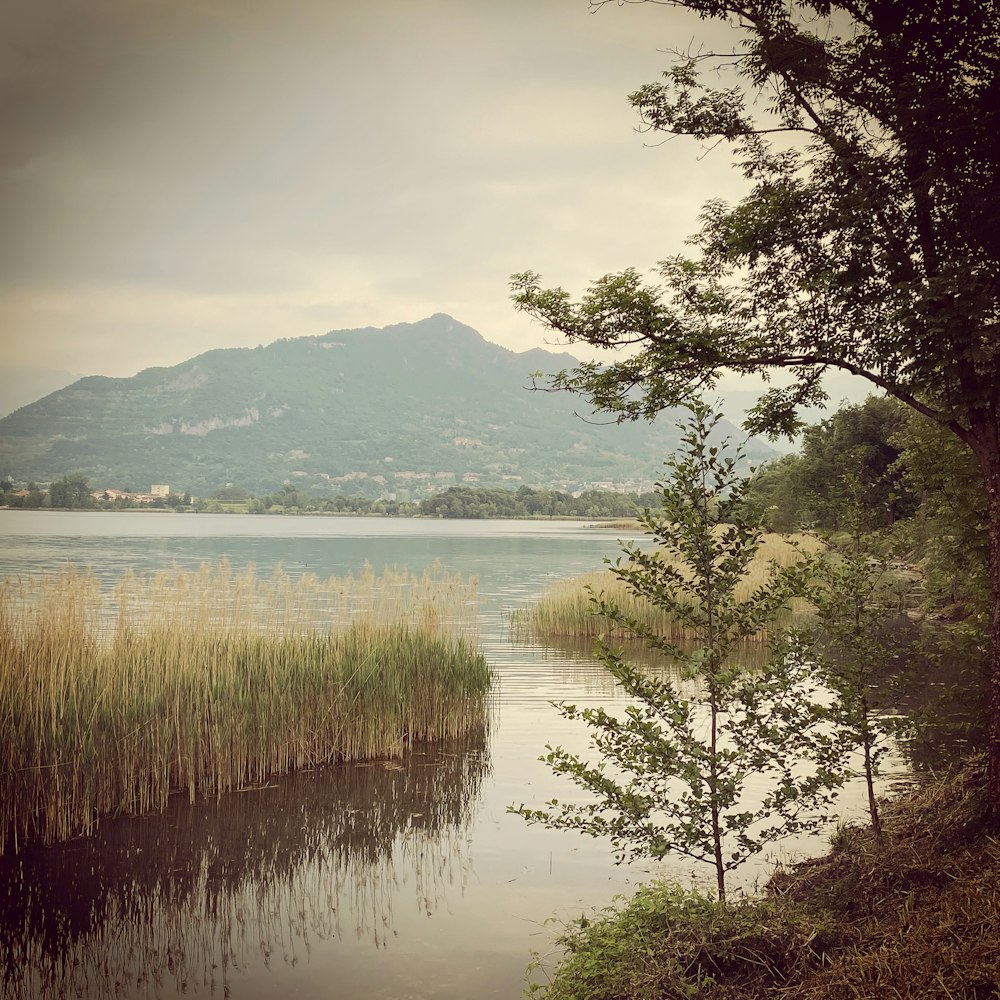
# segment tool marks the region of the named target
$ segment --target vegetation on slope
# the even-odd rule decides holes
[[[940,776],[883,805],[884,834],[877,838],[869,828],[842,828],[836,833],[830,855],[777,872],[762,899],[744,899],[721,908],[714,900],[661,884],[642,888],[627,903],[568,925],[559,941],[563,959],[549,979],[545,960],[535,961],[528,993],[550,1000],[758,1000],[842,1000],[846,997],[908,1000],[995,997],[1000,987],[1000,843],[986,828],[985,763],[979,758],[957,773]]]
[[[254,349],[213,350],[171,368],[148,369],[127,380],[91,376],[0,419],[0,474],[19,480],[50,481],[71,471],[83,472],[98,486],[144,491],[154,482],[202,496],[229,483],[260,493],[288,481],[309,494],[328,497],[347,492],[376,498],[390,492],[419,498],[472,474],[481,485],[584,483],[655,478],[660,460],[675,444],[671,424],[612,427],[578,419],[569,399],[527,390],[532,370],[556,370],[574,359],[539,350],[518,354],[488,342],[475,331],[440,313],[416,323],[283,340]],[[761,443],[756,454],[771,454]]]

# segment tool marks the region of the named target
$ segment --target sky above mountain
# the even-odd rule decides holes
[[[0,7],[0,100],[3,110],[0,199],[5,236],[0,249],[0,366],[125,376],[149,366],[171,365],[211,347],[247,346],[334,329],[412,321],[443,310],[514,351],[546,344],[546,333],[509,306],[508,276],[529,268],[578,292],[594,277],[632,265],[645,269],[682,248],[705,198],[738,198],[744,185],[724,148],[705,155],[693,141],[651,146],[627,101],[627,93],[656,78],[671,60],[664,49],[686,48],[696,39],[722,44],[702,23],[665,5],[609,3],[591,14],[586,0],[297,0],[293,4],[262,0],[15,0]]]

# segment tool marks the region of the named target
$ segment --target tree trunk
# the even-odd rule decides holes
[[[872,762],[871,737],[866,731],[864,742],[864,751],[865,771],[868,799],[873,831],[877,838],[882,836],[882,827],[874,787],[874,770]]]
[[[711,717],[710,759],[708,786],[711,799],[711,817],[714,857],[716,871],[718,899],[720,904],[725,905],[726,901],[725,870],[720,812],[718,804],[718,717],[719,711],[717,694],[714,689],[714,680],[712,685],[710,709]]]
[[[1000,459],[998,457],[992,485],[987,487],[989,498],[989,531],[992,598],[991,641],[989,688],[988,788],[990,816],[995,829],[1000,829]]]
[[[990,573],[992,593],[991,604],[989,695],[988,762],[988,792],[990,817],[995,828],[1000,829],[1000,432],[995,415],[991,415],[979,428],[971,428],[976,439],[973,448],[981,469],[986,492],[990,559]]]

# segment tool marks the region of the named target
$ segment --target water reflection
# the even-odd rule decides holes
[[[558,667],[554,673],[572,692],[598,698],[621,698],[622,688],[597,656],[594,641],[586,637],[558,636],[541,639],[544,658]],[[649,676],[671,681],[684,696],[691,696],[698,688],[698,684],[682,678],[680,667],[674,659],[636,639],[616,639],[612,645],[624,652],[625,659],[643,669]],[[745,643],[732,653],[732,658],[749,670],[759,669],[764,666],[769,655],[768,647],[762,643]],[[532,648],[532,644],[522,638],[525,650]]]
[[[873,680],[872,696],[887,715],[904,715],[916,725],[912,734],[898,743],[892,739],[893,755],[903,754],[913,772],[935,772],[948,762],[963,758],[980,741],[986,727],[988,694],[985,653],[974,637],[944,632],[932,623],[921,623],[903,615],[888,621],[879,639],[886,644],[887,660]],[[561,636],[545,638],[542,655],[556,667],[553,673],[577,698],[577,692],[595,699],[620,697],[621,689],[595,656],[593,639]],[[685,697],[695,692],[695,685],[681,681],[677,665],[639,640],[616,640],[615,645],[624,650],[626,658],[646,670],[651,676],[671,679]],[[762,668],[769,654],[766,643],[746,643],[734,653],[735,660],[750,670]],[[532,641],[515,625],[510,643],[531,650]],[[899,766],[891,768],[898,783]]]
[[[907,755],[915,773],[934,773],[950,763],[961,760],[982,743],[987,730],[989,688],[987,650],[977,636],[960,630],[946,630],[934,621],[916,622],[904,616],[890,623],[888,627],[903,663],[897,667],[902,682],[897,684],[898,695],[894,709],[917,723],[916,733],[906,742]]]
[[[467,842],[476,800],[491,769],[484,730],[471,739],[417,745],[404,761],[377,761],[290,775],[267,786],[190,805],[178,795],[163,816],[104,822],[95,836],[50,848],[31,847],[0,861],[0,951],[7,998],[142,995],[165,983],[180,991],[208,988],[229,993],[229,974],[255,961],[297,963],[316,940],[352,938],[383,949],[393,937],[393,906],[405,904],[430,915],[452,886],[462,884],[468,868]]]

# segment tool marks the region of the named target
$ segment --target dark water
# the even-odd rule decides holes
[[[531,950],[547,951],[554,931],[544,923],[554,912],[567,917],[603,904],[656,873],[689,882],[709,875],[686,866],[614,866],[608,844],[575,834],[528,827],[506,805],[572,799],[578,792],[536,760],[547,741],[584,752],[587,733],[558,716],[549,701],[570,698],[578,705],[623,703],[588,649],[554,651],[536,647],[511,635],[509,612],[529,604],[553,580],[597,568],[617,551],[616,534],[570,522],[467,522],[216,515],[101,514],[0,511],[0,576],[52,571],[69,562],[88,566],[109,582],[129,567],[143,573],[174,564],[190,568],[225,557],[237,568],[252,562],[263,575],[279,561],[288,574],[342,575],[370,562],[376,573],[391,565],[419,572],[433,563],[481,581],[480,641],[500,680],[491,728],[463,742],[420,746],[404,761],[339,766],[275,779],[268,787],[192,804],[177,796],[164,816],[108,819],[93,838],[21,853],[0,872],[0,947],[6,996],[178,996],[389,998],[517,997]],[[822,837],[782,845],[781,856],[821,851]],[[841,799],[845,815],[863,810],[863,790],[855,785]],[[765,875],[774,859],[744,869],[747,884]],[[904,769],[898,754],[889,769],[891,777]]]

